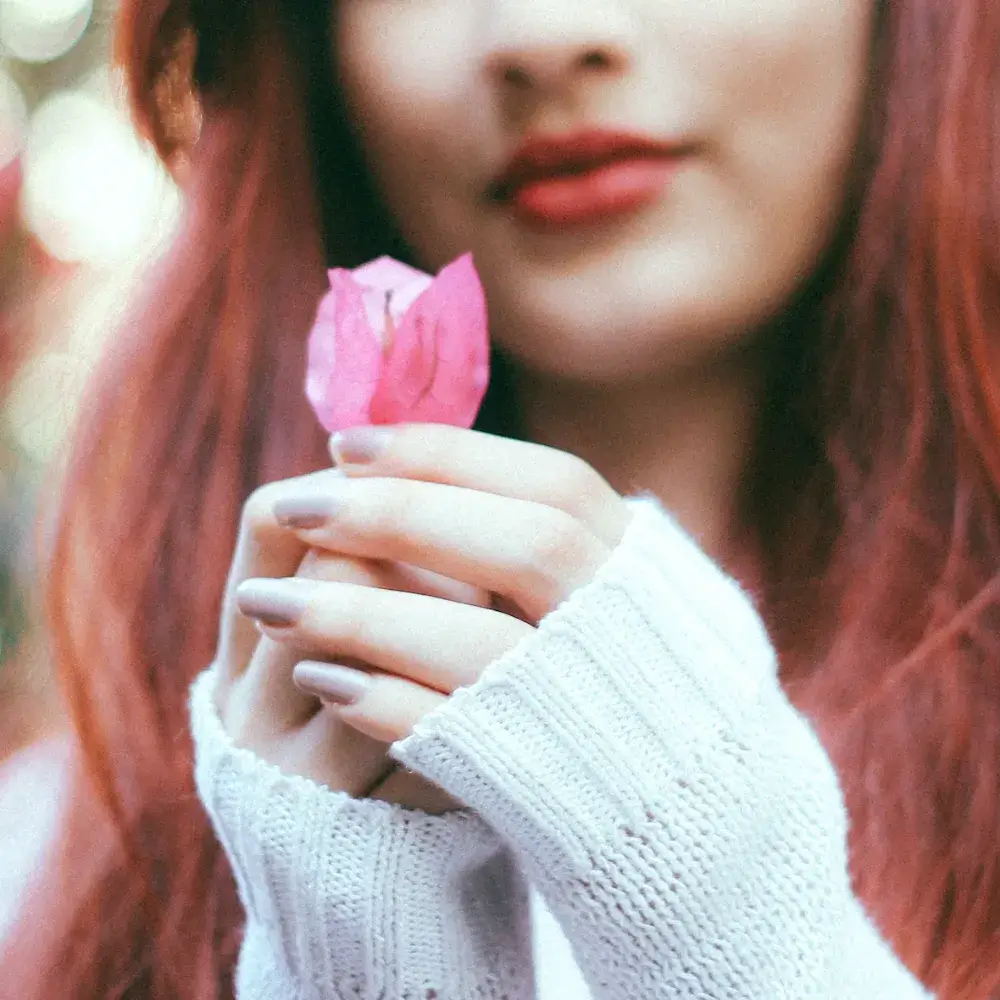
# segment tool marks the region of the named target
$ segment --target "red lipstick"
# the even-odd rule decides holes
[[[526,223],[549,228],[592,224],[636,211],[661,197],[681,158],[691,148],[653,140],[639,135],[608,131],[592,130],[567,134],[531,137],[519,148],[503,171],[492,183],[489,193],[494,202],[508,205]]]

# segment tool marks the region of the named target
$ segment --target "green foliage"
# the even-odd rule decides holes
[[[26,616],[21,592],[8,565],[4,562],[0,562],[0,669],[10,660],[17,649],[26,627]]]
[[[0,669],[10,661],[24,636],[28,623],[23,574],[24,529],[29,513],[29,493],[27,482],[30,477],[30,469],[25,457],[12,442],[0,435]]]

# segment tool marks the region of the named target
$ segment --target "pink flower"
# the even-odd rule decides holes
[[[471,427],[481,404],[489,378],[489,345],[484,292],[469,253],[448,264],[436,278],[384,256],[351,271],[337,268],[329,272],[330,290],[320,303],[315,323],[309,337],[306,395],[327,432],[357,425],[428,421]]]

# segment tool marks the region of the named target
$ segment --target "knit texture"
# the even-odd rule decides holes
[[[538,630],[490,666],[477,684],[458,692],[393,749],[394,756],[478,812],[515,850],[530,880],[538,887],[565,930],[594,996],[601,1000],[817,998],[900,1000],[927,996],[881,940],[852,893],[847,872],[845,809],[837,777],[813,731],[780,691],[773,648],[749,599],[694,543],[652,497],[639,497],[626,536],[594,579],[543,620]]]
[[[532,995],[532,966],[521,959],[530,945],[526,886],[495,833],[473,814],[464,811],[436,817],[371,800],[357,800],[301,777],[285,775],[249,751],[236,747],[222,729],[214,704],[215,672],[207,671],[194,683],[191,700],[197,789],[232,866],[247,919],[237,972],[237,995],[243,1000],[508,1000]]]
[[[810,727],[785,698],[777,681],[773,651],[751,601],[702,552],[650,496],[630,499],[635,514],[624,538],[594,579],[541,621],[538,629],[490,666],[477,683],[456,693],[392,750],[399,762],[442,786],[471,810],[437,818],[349,798],[279,771],[228,741],[214,712],[211,671],[195,683],[192,701],[198,788],[234,868],[249,920],[237,982],[243,1000],[337,997],[403,998],[532,997],[534,991],[522,870],[542,893],[570,941],[595,1000],[772,1000],[776,998],[915,1000],[928,996],[893,955],[854,898],[847,875],[846,815],[836,775]]]

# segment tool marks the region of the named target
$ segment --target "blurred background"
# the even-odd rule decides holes
[[[0,0],[0,764],[35,738],[56,731],[62,722],[47,661],[35,586],[36,506],[57,475],[61,446],[72,423],[81,390],[141,268],[148,266],[170,235],[179,213],[179,193],[148,147],[134,137],[126,116],[122,83],[110,66],[113,0]]]

